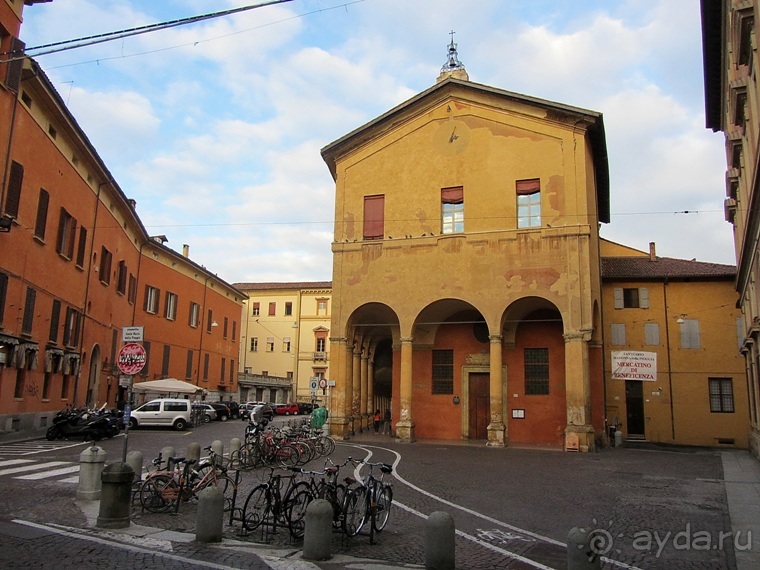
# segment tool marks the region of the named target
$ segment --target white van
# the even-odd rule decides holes
[[[129,422],[129,427],[134,428],[140,426],[168,426],[180,431],[185,430],[191,422],[192,413],[191,402],[185,399],[175,399],[163,398],[161,399],[154,399],[131,411]]]

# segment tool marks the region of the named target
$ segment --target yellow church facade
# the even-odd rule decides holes
[[[570,444],[587,451],[602,441],[605,431],[599,225],[609,221],[609,180],[603,119],[600,113],[516,94],[467,81],[448,74],[434,86],[324,148],[321,152],[337,184],[333,255],[333,300],[330,333],[332,377],[335,381],[331,423],[332,433],[346,436],[366,425],[378,402],[389,402],[395,438],[407,442],[425,438],[482,440],[492,447],[521,442],[551,446]]]

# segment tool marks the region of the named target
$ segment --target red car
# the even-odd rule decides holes
[[[294,403],[288,404],[272,404],[275,414],[280,415],[299,415],[299,409],[298,404]]]

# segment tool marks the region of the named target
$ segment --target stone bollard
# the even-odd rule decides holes
[[[162,448],[160,452],[161,453],[162,463],[158,466],[158,470],[170,470],[174,468],[173,462],[170,462],[170,458],[175,457],[175,448],[172,446],[167,446]]]
[[[615,447],[622,447],[623,445],[623,434],[620,430],[616,430],[618,431],[615,431],[614,436]]]
[[[235,437],[230,440],[230,452],[229,456],[233,468],[239,468],[240,452],[242,446],[242,442],[239,438]]]
[[[433,570],[455,570],[455,526],[453,516],[446,512],[436,511],[427,518],[425,529],[425,568]]]
[[[77,498],[83,500],[98,500],[101,495],[101,479],[100,475],[106,460],[106,453],[103,449],[96,446],[93,446],[83,451],[80,455],[80,466],[79,481],[77,491]]]
[[[211,443],[211,447],[213,451],[217,454],[220,461],[223,457],[224,453],[224,446],[221,440],[215,440]]]
[[[568,532],[567,547],[567,570],[582,570],[595,569],[597,570],[601,568],[601,556],[593,548],[591,542],[591,535],[588,530],[579,527],[575,527]]]
[[[201,543],[218,542],[222,542],[223,530],[223,518],[224,498],[222,490],[215,486],[210,485],[199,493],[199,497],[196,518],[196,540]]]
[[[193,460],[196,462],[192,464],[196,466],[200,460],[201,448],[200,444],[196,442],[193,442],[188,445],[185,457],[188,461]]]
[[[134,480],[139,482],[142,478],[143,466],[143,456],[142,452],[138,451],[132,451],[127,454],[126,458],[126,462],[132,469],[135,475]]]
[[[315,499],[308,505],[305,516],[305,524],[303,550],[303,558],[306,560],[327,560],[331,558],[333,510],[331,503],[323,499]]]
[[[102,485],[102,490],[99,513],[96,526],[103,528],[125,528],[130,526],[132,484],[135,476],[133,469],[127,463],[117,462],[106,467],[101,473]]]

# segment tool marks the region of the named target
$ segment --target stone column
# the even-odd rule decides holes
[[[413,371],[413,338],[401,338],[400,388],[400,418],[396,425],[396,433],[397,441],[402,442],[410,443],[415,440],[414,433],[414,426],[412,413]]]
[[[352,361],[351,365],[352,367],[353,389],[352,402],[352,432],[359,431],[361,434],[362,426],[362,420],[361,403],[362,397],[361,374],[361,346],[357,343],[353,345]]]
[[[368,432],[370,424],[368,418],[372,412],[369,408],[371,404],[368,391],[368,357],[366,348],[362,348],[360,359],[361,396],[360,407],[360,411],[362,419],[362,424],[366,425]]]
[[[581,451],[593,451],[595,447],[594,429],[591,420],[591,389],[589,359],[589,343],[592,331],[580,330],[564,334],[565,346],[565,364],[567,423],[565,434],[577,434]]]
[[[376,405],[374,402],[374,361],[368,353],[367,364],[367,409],[371,415],[376,407]]]
[[[349,423],[352,388],[350,376],[347,374],[346,359],[347,348],[345,338],[330,338],[331,346],[331,360],[334,364],[331,368],[332,375],[336,382],[336,386],[332,389],[332,402],[328,402],[330,406],[329,415],[330,433],[335,437],[346,439],[350,433]]]
[[[491,447],[504,447],[506,444],[506,428],[504,416],[504,394],[502,372],[502,335],[490,335],[490,409],[491,421],[487,428],[488,436],[487,446]]]

